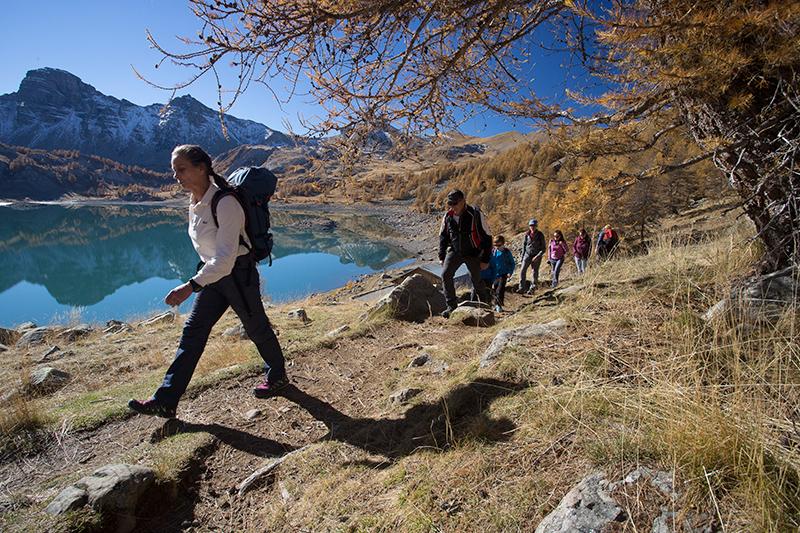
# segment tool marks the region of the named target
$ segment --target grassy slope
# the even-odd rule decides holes
[[[45,441],[80,424],[102,435],[106,426],[123,443],[129,432],[130,450],[95,448],[99,458],[62,467],[61,478],[44,482],[35,476],[13,488],[15,510],[0,516],[3,529],[20,530],[48,526],[39,511],[63,484],[108,461],[122,459],[154,465],[163,481],[183,479],[193,462],[204,459],[213,480],[198,482],[191,511],[204,525],[241,530],[459,530],[482,531],[531,530],[585,474],[598,467],[619,476],[642,464],[674,471],[681,494],[676,510],[695,509],[728,531],[788,531],[799,526],[798,474],[800,452],[795,428],[799,355],[796,311],[792,309],[777,325],[751,330],[734,317],[708,325],[698,315],[722,296],[733,281],[747,274],[758,252],[728,218],[704,215],[684,217],[672,227],[709,230],[716,238],[698,243],[660,242],[647,254],[594,266],[581,282],[587,285],[576,297],[533,305],[513,297],[508,307],[520,309],[492,329],[472,329],[435,319],[417,327],[392,321],[363,324],[336,341],[323,335],[343,323],[357,324],[363,305],[349,302],[326,306],[327,298],[302,302],[315,322],[305,327],[284,318],[286,308],[273,311],[298,384],[312,378],[307,390],[347,415],[345,421],[301,413],[283,398],[268,406],[268,423],[241,426],[246,438],[310,446],[287,460],[272,478],[242,499],[229,498],[223,491],[255,468],[264,456],[211,426],[171,437],[143,439],[159,424],[139,418],[121,424],[110,420],[123,415],[121,400],[132,394],[145,395],[160,376],[178,331],[177,324],[132,334],[114,353],[99,339],[84,340],[74,369],[89,368],[54,399],[24,404],[28,412],[51,420]],[[219,421],[231,406],[238,410],[242,378],[255,375],[255,358],[249,343],[235,343],[214,337],[185,405],[185,417]],[[477,361],[495,333],[508,327],[549,321],[560,316],[569,321],[567,330],[509,349],[493,367],[479,371]],[[445,373],[406,369],[403,355],[391,347],[413,341],[451,368]],[[660,504],[645,494],[628,494],[628,530],[648,530]],[[424,389],[409,407],[390,406],[385,397],[403,385]],[[6,364],[6,376],[24,371],[24,366]],[[234,322],[229,315],[217,331]]]

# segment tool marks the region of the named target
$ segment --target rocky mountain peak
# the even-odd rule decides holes
[[[42,68],[28,71],[25,77],[21,82],[17,94],[18,101],[28,104],[39,104],[53,106],[66,106],[75,105],[85,98],[100,94],[94,87],[85,83],[78,77],[66,71],[53,68]]]

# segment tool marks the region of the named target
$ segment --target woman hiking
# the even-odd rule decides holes
[[[558,284],[560,271],[568,251],[568,246],[560,230],[556,230],[553,235],[553,237],[550,241],[548,247],[548,262],[551,266],[552,272],[551,288],[555,288]]]
[[[245,229],[245,213],[237,198],[230,194],[222,194],[231,188],[224,179],[214,172],[209,155],[200,146],[182,145],[173,149],[171,164],[176,179],[190,194],[188,234],[201,260],[196,274],[186,282],[172,289],[164,299],[169,306],[178,306],[193,293],[197,293],[189,316],[185,323],[175,358],[167,371],[162,383],[151,398],[142,401],[133,399],[128,402],[129,409],[141,414],[171,418],[175,416],[177,404],[187,387],[213,327],[230,306],[241,320],[247,335],[254,343],[265,364],[265,380],[252,391],[257,398],[267,398],[275,395],[288,385],[283,354],[277,338],[265,313],[261,298],[259,276]],[[212,201],[218,195],[216,208],[217,224],[212,213]]]
[[[582,228],[579,232],[574,241],[572,247],[573,255],[579,275],[585,272],[591,251],[591,240],[585,228]]]

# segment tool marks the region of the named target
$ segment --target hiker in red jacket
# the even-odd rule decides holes
[[[591,251],[591,243],[590,238],[585,228],[582,228],[574,240],[572,248],[573,254],[578,271],[579,274],[583,274],[585,271]]]
[[[555,288],[558,284],[560,271],[568,251],[568,246],[560,230],[556,230],[553,235],[553,237],[550,241],[548,247],[548,262],[551,266],[552,272],[552,276],[551,287]]]
[[[616,248],[619,242],[619,238],[617,233],[610,225],[606,225],[601,231],[598,236],[596,247],[597,247],[598,257],[603,258],[610,257]]]

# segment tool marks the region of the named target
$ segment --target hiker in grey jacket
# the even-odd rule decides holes
[[[537,229],[538,221],[532,218],[529,222],[529,230],[526,232],[521,251],[522,260],[521,261],[520,280],[517,292],[532,294],[535,290],[538,283],[540,266],[547,247],[544,234]],[[526,276],[529,266],[532,271],[533,283],[529,288]]]

